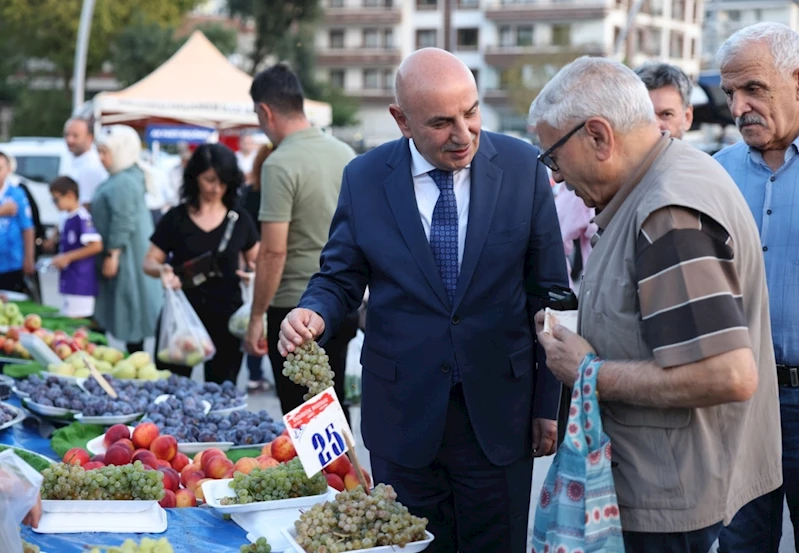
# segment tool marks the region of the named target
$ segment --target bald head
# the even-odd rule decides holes
[[[447,51],[436,48],[426,48],[415,51],[402,62],[397,72],[395,80],[395,90],[396,102],[406,113],[411,103],[415,103],[415,97],[454,83],[473,87],[476,94],[476,85],[473,74],[463,61]]]
[[[64,128],[64,137],[68,148],[71,153],[76,156],[80,156],[91,148],[93,141],[93,133],[89,121],[77,118],[74,118],[67,121]]]

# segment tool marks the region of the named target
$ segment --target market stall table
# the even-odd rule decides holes
[[[56,534],[38,534],[27,527],[23,527],[22,534],[23,539],[38,546],[47,553],[86,553],[88,545],[118,546],[126,539],[131,538],[138,542],[143,536],[155,539],[166,537],[176,553],[195,553],[202,552],[225,553],[239,553],[241,545],[247,544],[246,532],[230,520],[225,520],[212,509],[205,507],[167,509],[168,527],[166,532],[159,534],[120,534],[98,533]],[[37,428],[28,426],[23,422],[0,432],[0,444],[8,445],[36,452],[54,460],[59,458],[51,448],[49,439],[41,436]],[[16,406],[20,405],[18,398],[12,397],[5,401]]]

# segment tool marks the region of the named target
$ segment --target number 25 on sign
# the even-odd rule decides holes
[[[330,387],[287,414],[283,418],[290,437],[306,473],[309,478],[323,469],[348,450],[343,433],[346,433],[352,444],[352,434],[345,417],[343,410],[333,387]]]

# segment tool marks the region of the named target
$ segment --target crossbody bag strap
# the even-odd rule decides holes
[[[232,210],[227,213],[228,223],[226,227],[225,232],[221,241],[218,250],[218,254],[222,253],[226,250],[234,229],[235,225],[239,218],[238,213]]]

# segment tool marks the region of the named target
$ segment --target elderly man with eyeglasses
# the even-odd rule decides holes
[[[709,156],[661,132],[645,85],[630,68],[603,58],[581,58],[561,70],[532,103],[529,118],[535,124],[545,151],[539,156],[558,182],[564,181],[590,206],[596,207],[598,231],[590,263],[583,278],[577,335],[561,327],[543,333],[543,312],[536,316],[537,335],[547,354],[547,365],[564,384],[573,385],[582,360],[593,351],[603,360],[597,384],[604,428],[612,443],[612,464],[627,552],[707,552],[723,528],[745,503],[781,485],[779,411],[764,267],[758,232],[746,203],[726,171]]]

